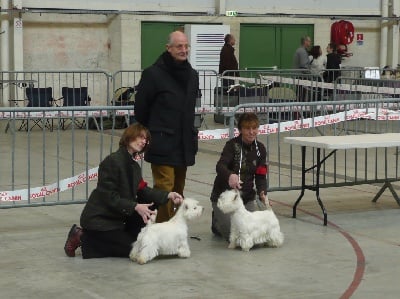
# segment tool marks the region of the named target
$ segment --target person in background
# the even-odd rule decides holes
[[[321,47],[318,45],[316,45],[311,48],[309,57],[310,63],[310,69],[312,73],[318,75],[322,75],[324,70],[325,70],[326,61],[326,57],[323,57]]]
[[[110,257],[128,257],[132,247],[132,243],[136,240],[140,231],[155,212],[154,209],[170,200],[179,205],[183,200],[181,195],[175,192],[170,192],[149,188],[143,179],[141,169],[135,158],[149,147],[150,135],[148,130],[140,124],[136,123],[131,125],[124,130],[119,143],[119,149],[105,158],[99,165],[97,186],[92,192],[81,214],[80,220],[81,228],[75,224],[71,227],[63,249],[68,257],[74,257],[76,249],[81,246],[83,259]]]
[[[308,51],[311,45],[311,39],[309,36],[305,36],[300,39],[300,43],[301,43],[300,47],[296,49],[293,59],[293,68],[299,72],[299,75],[298,79],[311,80],[310,76],[305,74],[310,74],[310,61]],[[305,86],[301,85],[296,85],[296,99],[300,102],[308,101],[307,94],[308,90]]]
[[[226,71],[231,70],[229,71],[234,71],[238,70],[238,62],[235,56],[234,51],[235,51],[234,46],[236,42],[235,37],[231,34],[226,34],[224,40],[224,44],[220,51],[219,72],[217,72],[221,75]],[[229,86],[234,84],[234,80],[226,79],[222,79],[222,86],[225,88],[229,88]],[[223,75],[230,76],[238,76],[237,72],[227,72]]]
[[[198,149],[198,131],[195,127],[195,111],[196,99],[199,94],[199,77],[188,61],[189,46],[187,37],[181,30],[170,33],[165,50],[153,65],[143,71],[137,90],[134,109],[136,120],[148,128],[152,137],[152,144],[146,152],[144,158],[147,162],[151,163],[154,187],[166,191],[174,191],[183,195],[186,177],[187,167],[195,164],[195,159]],[[169,220],[174,214],[175,209],[174,202],[170,200],[167,204],[159,207],[156,222],[162,222]]]
[[[393,69],[388,65],[384,66],[382,71],[381,78],[384,79],[390,80],[390,79],[394,80],[395,78],[395,70]]]
[[[324,75],[324,81],[330,83],[335,82],[336,78],[340,76],[341,58],[341,56],[337,53],[337,49],[335,44],[331,43],[329,43],[326,48],[327,52],[326,59],[326,71]]]
[[[300,39],[301,44],[300,47],[296,49],[293,59],[293,69],[304,69],[309,70],[310,66],[310,61],[308,51],[311,45],[311,38],[309,36],[305,36]]]
[[[211,229],[214,234],[228,240],[230,231],[230,215],[222,212],[217,205],[218,199],[221,193],[228,189],[236,189],[240,190],[243,201],[247,210],[252,211],[261,209],[265,209],[265,205],[268,201],[267,194],[267,155],[265,145],[258,141],[257,137],[259,129],[259,121],[256,113],[244,113],[240,115],[238,122],[239,136],[227,141],[224,147],[219,160],[216,165],[216,175],[210,198],[212,205],[212,224]],[[257,205],[256,195],[264,205]],[[253,189],[255,184],[256,190]]]

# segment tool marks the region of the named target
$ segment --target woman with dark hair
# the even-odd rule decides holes
[[[311,48],[310,53],[309,60],[310,58],[310,68],[311,72],[318,75],[323,73],[322,72],[324,71],[325,67],[326,61],[322,55],[322,51],[320,46],[318,45],[316,45]]]
[[[256,196],[258,196],[261,202],[268,203],[267,192],[267,168],[266,149],[263,143],[259,142],[257,139],[259,128],[259,121],[256,113],[244,113],[240,115],[238,122],[238,127],[240,134],[226,143],[224,147],[216,167],[217,174],[214,183],[210,199],[212,203],[212,232],[216,235],[228,240],[230,231],[230,215],[224,214],[217,206],[218,199],[221,193],[229,189],[239,189],[246,209],[252,211],[266,208],[261,205],[257,205]],[[253,189],[255,184],[256,190]]]
[[[336,78],[340,76],[340,71],[341,57],[337,52],[337,48],[335,44],[331,43],[329,43],[326,50],[328,54],[327,55],[326,70],[324,78],[324,81],[330,83],[335,82]]]
[[[97,186],[92,192],[82,212],[80,220],[81,228],[74,224],[70,230],[64,248],[66,255],[74,258],[76,249],[81,245],[83,258],[122,257],[128,257],[133,243],[136,239],[141,229],[155,213],[154,209],[160,204],[164,204],[170,199],[176,204],[180,204],[183,200],[181,195],[175,192],[170,192],[149,188],[142,177],[140,165],[136,162],[136,157],[147,149],[150,141],[150,133],[143,125],[136,123],[126,128],[121,137],[118,150],[105,158],[99,165]]]

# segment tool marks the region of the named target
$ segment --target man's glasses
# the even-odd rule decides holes
[[[171,46],[179,50],[185,49],[186,50],[190,49],[190,45],[186,44],[180,44],[176,45],[173,45]]]

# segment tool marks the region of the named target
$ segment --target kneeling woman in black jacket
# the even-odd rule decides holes
[[[81,245],[83,258],[122,257],[128,257],[133,243],[136,239],[141,229],[145,225],[157,206],[165,203],[170,199],[176,204],[180,204],[183,199],[181,195],[175,192],[169,192],[150,188],[142,178],[141,169],[134,157],[145,151],[150,141],[150,132],[138,122],[126,128],[119,142],[119,149],[105,158],[99,165],[97,186],[92,192],[82,212],[80,220],[81,228],[74,224],[70,230],[64,248],[66,255],[74,258],[76,249]]]

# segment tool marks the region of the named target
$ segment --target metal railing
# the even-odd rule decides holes
[[[53,88],[54,97],[58,97],[63,86],[87,86],[92,99],[91,105],[86,107],[22,107],[6,107],[0,108],[0,190],[0,208],[6,208],[27,206],[68,204],[85,202],[95,183],[97,175],[96,168],[105,156],[117,148],[121,131],[116,129],[116,117],[130,115],[134,106],[119,107],[112,105],[112,97],[115,90],[124,86],[136,86],[140,79],[141,71],[121,71],[111,75],[104,72],[54,72],[0,73],[3,79],[2,100],[19,95],[25,100],[25,88],[31,84]],[[260,140],[266,144],[270,162],[269,191],[295,190],[300,188],[300,152],[283,142],[284,136],[302,136],[400,132],[399,101],[396,86],[389,85],[394,80],[372,80],[369,87],[377,86],[378,90],[365,90],[366,83],[357,78],[341,77],[342,81],[327,85],[311,76],[299,77],[289,71],[277,70],[247,74],[252,81],[239,87],[245,89],[242,94],[238,91],[237,104],[226,106],[215,91],[221,84],[219,75],[212,71],[199,71],[202,97],[197,109],[198,113],[224,117],[230,121],[229,128],[233,133],[236,114],[248,110],[257,111],[262,121]],[[330,163],[325,164],[322,174],[321,186],[339,186],[349,184],[377,183],[389,178],[395,181],[399,179],[399,160],[397,147],[383,150],[342,151],[335,154]],[[299,101],[298,86],[304,87],[311,94],[324,94],[329,89],[328,97],[309,97],[310,101]],[[344,84],[353,92],[361,93],[360,97],[338,100],[337,95],[344,93]],[[248,95],[246,89],[264,90],[252,99],[241,100]],[[38,119],[36,126],[18,131],[24,121],[32,124]],[[207,141],[200,138],[201,147],[207,147]],[[76,125],[74,119],[79,119],[83,125]],[[12,93],[10,89],[17,89],[19,93]],[[98,126],[91,130],[94,121]],[[3,133],[8,125],[8,134]]]
[[[400,133],[400,113],[399,106],[400,98],[386,98],[376,100],[362,100],[328,101],[302,103],[244,104],[235,107],[233,111],[225,113],[225,117],[229,119],[229,136],[232,137],[236,133],[235,126],[236,115],[245,111],[255,111],[262,115],[262,122],[260,140],[266,144],[269,157],[269,191],[297,190],[301,188],[300,151],[293,146],[283,143],[284,136],[329,136],[371,133],[375,134],[386,133]],[[320,187],[336,187],[359,184],[383,183],[389,181],[395,182],[400,180],[399,168],[400,164],[398,147],[381,149],[346,150],[336,152],[330,160],[325,162],[320,174],[321,182]],[[316,149],[310,149],[313,153],[308,155],[307,165],[316,165]],[[323,150],[322,155],[326,155],[330,152]],[[276,120],[277,115],[280,115],[280,120]],[[311,177],[315,179],[315,174]]]

